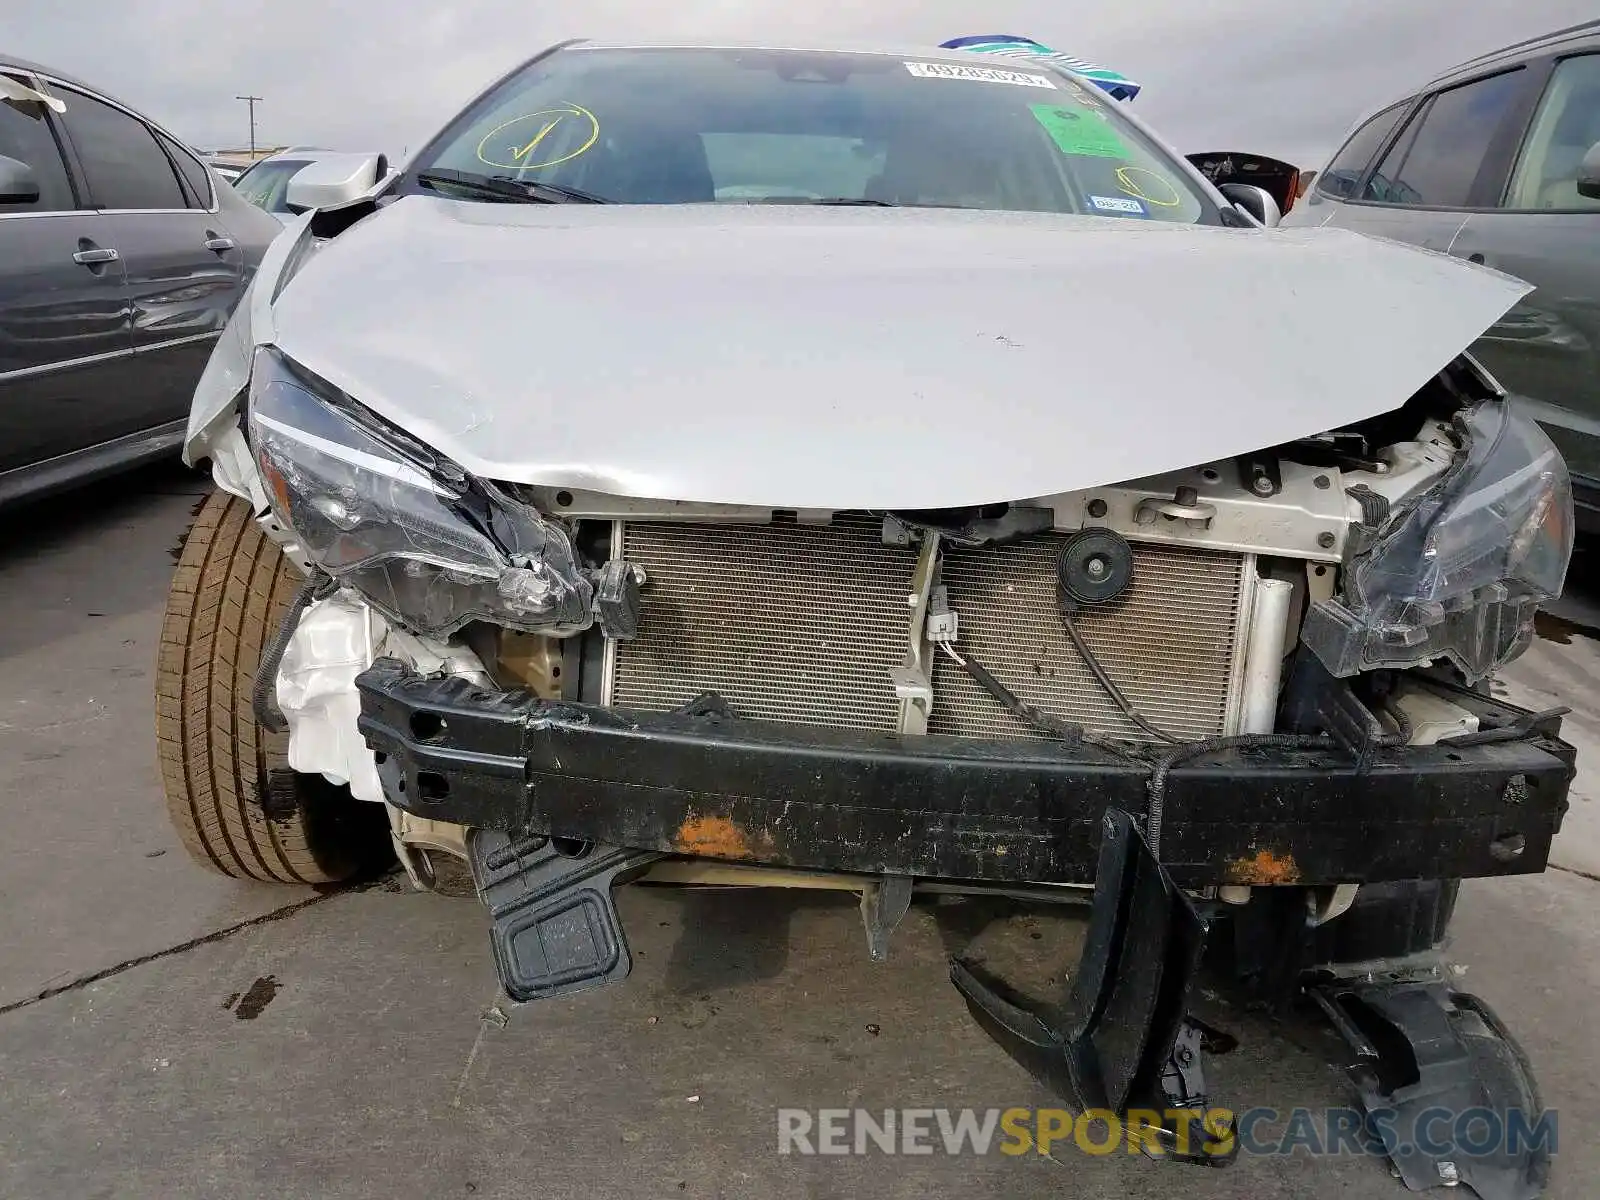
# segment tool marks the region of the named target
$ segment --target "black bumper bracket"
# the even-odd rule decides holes
[[[885,875],[863,886],[861,894],[860,908],[867,939],[871,961],[880,962],[887,960],[890,935],[909,910],[913,888],[913,878],[901,875]]]
[[[1188,999],[1204,948],[1205,926],[1186,894],[1172,882],[1125,811],[1108,809],[1103,821],[1094,899],[1084,950],[1064,1004],[1043,1011],[1012,1002],[962,960],[951,961],[951,978],[981,1026],[1039,1080],[1086,1111],[1099,1109],[1125,1116],[1135,1109],[1159,1115],[1160,1124],[1141,1129],[1146,1154],[1214,1166],[1227,1166],[1238,1152],[1233,1128],[1213,1129],[1202,1122],[1207,1106],[1201,1057],[1201,1029],[1187,1018]],[[1196,1113],[1198,1119],[1179,1121],[1173,1115],[1180,1110]]]
[[[612,887],[662,856],[656,852],[563,841],[541,837],[518,837],[493,830],[474,830],[467,844],[478,893],[491,913],[491,944],[497,971],[508,997],[519,1002],[548,998],[625,978],[631,970],[631,953],[613,901]]]

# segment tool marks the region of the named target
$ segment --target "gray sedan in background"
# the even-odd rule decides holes
[[[1405,241],[1504,271],[1537,286],[1474,345],[1473,352],[1538,417],[1562,452],[1572,472],[1580,528],[1600,531],[1600,21],[1593,21],[1464,63],[1361,123],[1317,179],[1307,201],[1285,219],[1284,225],[1335,225]]]
[[[244,201],[179,140],[137,112],[83,83],[0,53],[0,504],[174,452],[182,441],[188,402],[210,352],[280,226]]]

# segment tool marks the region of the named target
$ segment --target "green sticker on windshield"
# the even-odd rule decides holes
[[[1030,105],[1033,115],[1061,151],[1066,154],[1123,159],[1131,157],[1128,149],[1106,119],[1092,111],[1045,104]]]

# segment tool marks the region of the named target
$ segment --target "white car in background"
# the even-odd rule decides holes
[[[336,171],[339,164],[348,164],[352,175],[366,175],[374,172],[377,179],[387,178],[392,172],[385,155],[374,152],[344,152],[297,146],[256,162],[234,178],[234,188],[249,201],[287,223],[297,214],[288,201],[288,184],[303,170],[314,163],[327,163]]]

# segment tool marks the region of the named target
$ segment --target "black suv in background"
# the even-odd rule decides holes
[[[1328,166],[1318,174],[1307,201],[1284,220],[1286,226],[1333,224],[1416,244],[1502,270],[1537,287],[1474,346],[1473,351],[1510,391],[1523,395],[1565,457],[1573,476],[1580,528],[1600,533],[1600,21],[1592,21],[1465,63],[1359,124]]]
[[[239,197],[173,136],[124,105],[77,81],[0,54],[0,504],[175,452],[181,442],[192,392],[217,338],[281,223]]]

